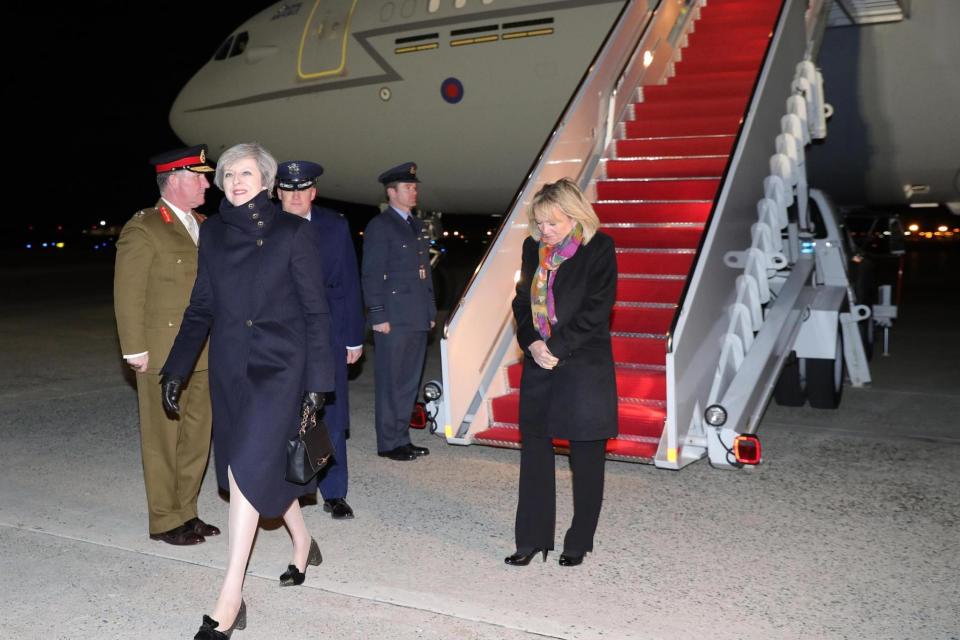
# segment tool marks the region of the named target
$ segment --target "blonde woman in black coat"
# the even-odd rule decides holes
[[[556,491],[553,438],[569,440],[573,485],[574,518],[565,536],[560,566],[577,566],[591,550],[602,504],[606,441],[617,434],[617,395],[609,323],[616,292],[617,272],[614,244],[610,237],[598,231],[599,219],[574,182],[566,179],[546,185],[536,194],[528,213],[531,235],[523,244],[521,273],[513,303],[518,343],[525,353],[520,391],[520,426],[522,446],[518,503],[515,528],[516,552],[504,559],[508,565],[526,566],[534,556],[554,548]]]

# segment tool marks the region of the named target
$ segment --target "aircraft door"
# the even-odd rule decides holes
[[[303,31],[298,56],[298,76],[303,79],[311,79],[345,74],[347,45],[351,19],[358,0],[316,0]]]

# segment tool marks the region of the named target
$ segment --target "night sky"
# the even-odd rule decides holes
[[[15,8],[5,24],[4,94],[6,106],[7,168],[17,170],[11,174],[14,203],[0,219],[6,247],[31,224],[38,229],[60,224],[72,231],[104,218],[110,224],[123,224],[138,208],[151,205],[157,197],[154,173],[146,160],[157,151],[183,146],[169,127],[167,113],[181,86],[211,57],[219,44],[241,23],[272,2],[267,1],[217,0],[202,2],[127,2],[109,1],[62,4],[34,3],[31,8]],[[211,188],[205,210],[215,209],[221,193]]]

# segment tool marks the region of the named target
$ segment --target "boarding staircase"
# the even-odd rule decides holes
[[[441,345],[446,396],[441,417],[449,443],[520,447],[518,419],[521,367],[509,308],[522,240],[527,234],[524,208],[540,185],[563,176],[576,177],[594,204],[603,231],[613,237],[616,246],[619,278],[611,328],[619,402],[619,433],[606,447],[609,458],[677,468],[706,454],[706,444],[689,431],[697,423],[717,365],[718,351],[705,360],[695,346],[689,347],[691,363],[703,371],[681,380],[670,358],[678,353],[678,325],[683,323],[684,304],[693,304],[690,281],[718,234],[706,232],[730,199],[736,153],[743,154],[744,128],[760,101],[759,86],[776,80],[784,86],[779,103],[789,94],[794,64],[809,54],[810,19],[799,0],[721,0],[699,1],[665,0],[650,12],[629,2],[620,20],[620,29],[630,19],[641,33],[633,50],[618,53],[625,63],[612,91],[596,104],[570,105],[564,127],[594,134],[587,143],[580,134],[564,139],[558,129],[541,156],[491,251],[446,325]],[[807,32],[792,38],[781,79],[771,77],[772,51],[784,41],[774,33],[788,27]],[[699,333],[684,339],[691,345],[709,335],[716,341],[715,318],[725,315],[725,305],[717,303]],[[732,249],[750,243],[750,222],[756,222],[755,197],[751,213],[731,222],[742,235]],[[585,101],[592,95],[588,76],[580,89]],[[686,400],[687,387],[704,397]],[[559,439],[554,445],[563,450],[567,443]],[[754,184],[762,196],[761,177]],[[478,332],[491,336],[478,342]],[[765,154],[760,176],[767,171]]]

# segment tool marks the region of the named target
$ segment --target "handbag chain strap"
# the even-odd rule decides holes
[[[309,426],[314,427],[316,424],[316,414],[304,406],[299,433],[300,437],[303,437],[307,430],[308,426],[308,416],[309,418]]]

